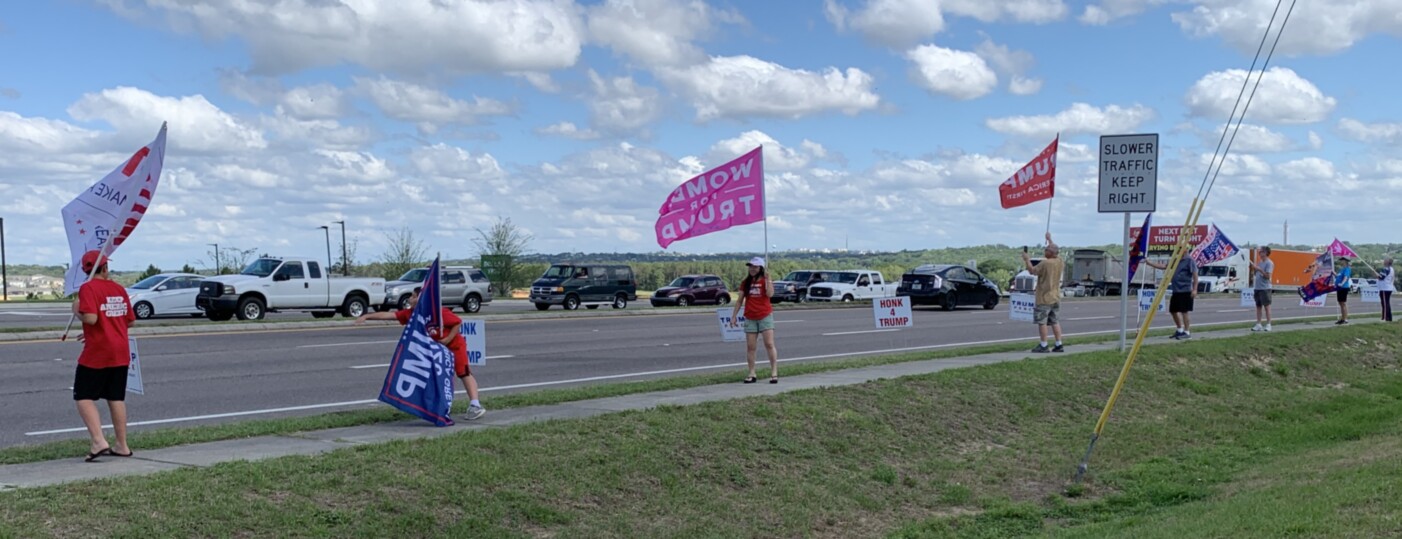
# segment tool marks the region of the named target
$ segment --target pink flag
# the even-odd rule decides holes
[[[130,235],[147,211],[158,185],[163,164],[166,142],[166,128],[164,123],[155,140],[150,144],[140,149],[125,162],[82,193],[61,209],[71,254],[71,263],[65,276],[65,294],[73,294],[86,281],[87,275],[82,271],[81,258],[89,250],[99,250],[104,258],[111,255]]]
[[[1360,258],[1358,254],[1348,246],[1336,238],[1334,241],[1329,247],[1329,253],[1337,257],[1343,257],[1351,259],[1356,259]]]
[[[723,230],[735,226],[759,222],[765,218],[762,147],[757,148],[732,161],[705,172],[685,182],[673,191],[659,209],[660,216],[655,225],[656,238],[660,246],[665,249],[673,242]]]

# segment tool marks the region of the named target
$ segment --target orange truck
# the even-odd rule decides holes
[[[1307,271],[1321,253],[1302,251],[1293,251],[1281,249],[1273,249],[1269,257],[1275,266],[1272,276],[1272,289],[1293,290],[1308,283],[1313,275]],[[1251,260],[1257,260],[1257,249],[1253,248],[1250,253]],[[1252,272],[1252,280],[1254,281],[1254,272]]]

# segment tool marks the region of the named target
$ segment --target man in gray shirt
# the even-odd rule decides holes
[[[1253,281],[1252,285],[1256,310],[1256,325],[1251,329],[1255,332],[1271,332],[1272,277],[1275,264],[1269,258],[1271,251],[1271,247],[1261,247],[1258,251],[1256,259],[1251,262],[1253,273]],[[1264,327],[1262,324],[1264,314]]]
[[[1178,340],[1191,338],[1189,314],[1194,309],[1194,301],[1197,295],[1198,279],[1198,268],[1192,257],[1185,253],[1176,266],[1170,286],[1170,295],[1169,311],[1176,325],[1176,330],[1172,338]],[[1144,261],[1152,267],[1162,270],[1166,269],[1167,263],[1160,264],[1150,260]]]

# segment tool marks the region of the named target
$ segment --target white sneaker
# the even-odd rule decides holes
[[[464,415],[464,419],[469,421],[481,418],[485,413],[485,409],[480,406],[469,406]]]
[[[1266,324],[1264,327],[1264,331],[1266,332],[1270,332],[1272,330],[1270,324]]]
[[[1251,329],[1252,332],[1259,332],[1263,331],[1263,327],[1262,325],[1258,323],[1253,327]]]

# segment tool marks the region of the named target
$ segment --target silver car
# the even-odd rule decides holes
[[[470,266],[445,266],[441,268],[440,283],[442,302],[444,306],[460,306],[464,313],[477,313],[483,305],[491,303],[493,298],[490,288],[490,282],[484,272]],[[428,271],[426,267],[409,270],[398,279],[385,284],[385,303],[380,306],[380,310],[403,309],[407,307],[407,302],[414,289],[422,285]]]
[[[126,289],[136,317],[140,319],[148,319],[154,316],[185,315],[196,317],[202,317],[204,312],[196,307],[196,297],[199,291],[200,284],[206,277],[198,275],[183,273],[163,273],[146,278]]]

